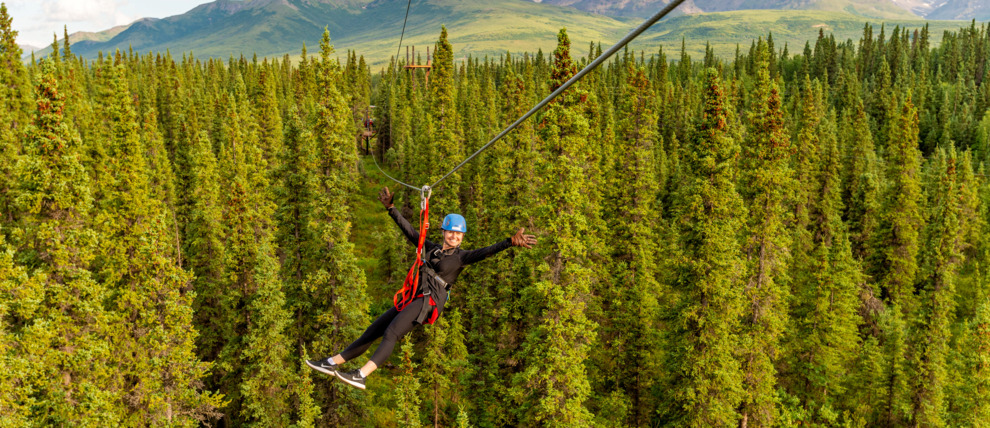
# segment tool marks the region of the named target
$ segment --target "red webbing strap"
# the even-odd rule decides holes
[[[429,227],[428,218],[428,211],[429,209],[428,198],[424,198],[423,203],[423,209],[421,212],[419,234],[417,249],[417,258],[407,274],[402,288],[395,293],[393,300],[394,305],[397,310],[401,311],[414,299],[418,292],[419,274],[419,267],[423,264],[422,253],[426,235]]]

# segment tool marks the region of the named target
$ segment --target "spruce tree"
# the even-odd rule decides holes
[[[671,339],[667,364],[672,372],[670,400],[661,414],[668,423],[689,426],[724,426],[740,423],[739,406],[744,399],[743,376],[736,354],[740,344],[739,330],[743,307],[741,288],[746,276],[738,235],[747,211],[735,187],[736,161],[740,145],[733,137],[733,115],[727,108],[723,85],[716,69],[705,69],[703,84],[704,110],[695,130],[686,161],[691,176],[680,196],[682,205],[676,207],[683,258],[683,271],[678,275],[676,305],[672,310],[676,315],[676,330],[669,332]]]
[[[9,14],[5,3],[0,3],[0,107],[0,111],[4,111],[11,115],[9,125],[14,130],[22,130],[27,126],[31,107],[31,88],[26,69],[21,58],[23,53],[16,41],[19,32],[12,28],[12,18]]]
[[[656,269],[659,262],[656,228],[660,215],[656,198],[659,188],[656,172],[656,145],[660,144],[657,128],[657,99],[643,68],[633,69],[631,63],[624,87],[624,93],[617,108],[620,117],[616,142],[614,165],[609,165],[611,178],[607,187],[614,189],[606,204],[613,209],[606,215],[610,241],[615,243],[609,256],[613,262],[608,271],[622,273],[616,278],[603,282],[597,296],[602,302],[602,314],[599,329],[599,343],[611,344],[596,348],[592,355],[598,376],[592,379],[598,397],[594,401],[601,404],[594,407],[604,420],[638,426],[649,424],[657,404],[652,391],[659,376],[661,356],[659,316],[662,293]],[[630,414],[625,415],[615,411],[621,407],[612,402],[620,398],[627,402]]]
[[[220,404],[220,397],[199,393],[198,384],[208,368],[195,357],[194,348],[195,331],[192,325],[192,296],[185,293],[191,279],[177,264],[174,254],[174,240],[165,205],[151,197],[147,167],[135,113],[122,66],[111,66],[104,70],[107,74],[105,123],[110,130],[111,139],[107,143],[108,163],[106,169],[105,185],[95,220],[102,244],[98,256],[99,276],[112,294],[112,307],[121,323],[111,337],[117,348],[131,350],[117,355],[118,375],[127,414],[122,420],[137,424],[165,425],[170,424],[189,425],[212,413]]]
[[[586,426],[591,425],[591,416],[584,404],[590,393],[590,387],[583,363],[596,336],[595,328],[586,314],[595,277],[589,258],[595,243],[589,235],[589,225],[595,215],[585,191],[589,124],[581,113],[585,92],[576,87],[560,97],[548,107],[540,125],[539,159],[536,166],[536,176],[541,177],[537,194],[540,207],[534,216],[534,222],[540,226],[541,236],[545,238],[533,252],[539,261],[536,269],[536,280],[524,293],[529,301],[523,311],[541,314],[529,330],[521,351],[524,367],[513,379],[514,387],[512,393],[517,401],[517,416],[521,425]],[[568,78],[574,69],[570,56],[570,42],[565,29],[558,32],[558,45],[555,51],[550,84],[557,85]]]
[[[973,410],[964,421],[974,426],[985,427],[990,419],[990,375],[990,300],[985,297],[978,302],[976,317],[972,322],[973,340],[974,344],[973,363],[971,375],[965,378],[971,386],[973,394],[969,396],[975,405]]]
[[[287,299],[290,305],[297,308],[291,311],[296,314],[292,327],[292,337],[296,337],[297,349],[303,345],[305,337],[310,338],[313,334],[303,334],[302,331],[312,329],[310,317],[300,317],[300,312],[309,312],[302,308],[312,305],[307,291],[303,289],[303,283],[307,275],[318,268],[312,253],[319,250],[313,228],[309,224],[314,218],[314,212],[318,207],[316,199],[319,191],[317,145],[313,134],[303,127],[297,111],[294,107],[288,119],[284,139],[284,147],[278,160],[279,167],[276,174],[280,181],[274,191],[277,208],[274,214],[278,227],[275,238],[283,261],[281,276],[285,282]]]
[[[222,325],[224,317],[220,304],[224,291],[225,232],[222,225],[224,213],[221,198],[221,183],[219,167],[206,131],[201,131],[189,151],[189,168],[188,213],[183,226],[183,252],[186,256],[186,265],[194,275],[192,286],[195,293],[194,306],[194,324],[200,333],[197,339],[197,352],[202,360],[215,361],[223,345]]]
[[[873,358],[881,361],[879,369],[879,388],[873,390],[868,407],[873,414],[869,419],[869,424],[882,424],[890,426],[902,424],[909,419],[912,408],[910,399],[909,380],[910,373],[906,357],[908,350],[908,330],[904,312],[898,303],[894,302],[880,314],[878,325],[880,332],[879,342],[882,356],[874,354]]]
[[[457,111],[455,73],[453,59],[453,47],[447,38],[447,29],[442,27],[440,37],[435,44],[433,66],[430,77],[429,89],[428,132],[432,150],[417,157],[419,159],[428,156],[434,158],[427,161],[429,166],[423,177],[426,184],[432,184],[453,169],[464,157],[464,140],[460,117],[461,113]],[[438,214],[460,211],[459,185],[462,173],[456,172],[447,177],[445,185],[435,193],[435,198],[431,200],[431,205]]]
[[[956,391],[958,395],[952,398],[962,402],[954,405],[959,406],[961,416],[957,419],[959,423],[976,427],[983,427],[990,426],[990,383],[990,298],[985,294],[976,302],[976,315],[968,323],[966,331],[967,339],[963,342],[965,346],[959,356],[961,361],[965,363],[962,379],[962,387]],[[982,283],[986,287],[986,272],[982,271]]]
[[[322,150],[313,136],[294,113],[289,119],[282,158],[281,181],[276,189],[278,206],[275,216],[278,222],[277,241],[282,252],[282,272],[289,306],[293,319],[289,333],[298,356],[323,357],[339,351],[360,334],[366,323],[367,304],[364,273],[357,267],[353,245],[349,241],[350,227],[347,194],[337,187],[344,173],[335,161],[333,151],[340,147],[328,147]],[[341,384],[325,383],[319,386],[321,402],[330,402],[324,414],[324,422],[330,424],[346,424],[354,422],[341,417],[351,412],[340,410],[357,403],[341,392]]]
[[[884,150],[888,149],[889,144],[895,144],[899,142],[891,140],[893,132],[897,132],[896,117],[898,113],[897,97],[892,89],[891,72],[887,60],[881,56],[879,60],[879,70],[874,79],[872,91],[866,98],[867,109],[876,124],[875,134],[879,137],[876,140],[877,145]]]
[[[264,157],[271,162],[276,158],[282,149],[283,123],[276,89],[277,77],[270,69],[262,69],[259,74],[258,90],[254,97],[254,115],[259,127],[259,144]]]
[[[919,233],[924,224],[921,209],[921,154],[918,148],[918,116],[909,97],[902,104],[892,123],[887,163],[888,167],[887,174],[889,184],[885,191],[882,224],[877,236],[878,241],[877,248],[884,248],[884,262],[878,275],[889,302],[897,302],[906,313],[913,311],[914,305],[913,290],[914,282],[918,267],[917,255],[919,250]]]
[[[23,381],[30,389],[22,404],[31,405],[30,421],[35,425],[57,425],[68,424],[111,425],[124,418],[122,394],[115,383],[117,370],[113,346],[108,340],[116,323],[115,314],[103,306],[112,297],[106,286],[96,280],[89,269],[98,243],[98,236],[87,224],[92,197],[89,178],[80,161],[80,138],[64,115],[65,103],[59,88],[57,65],[51,59],[41,62],[36,90],[37,104],[33,123],[24,142],[24,154],[14,169],[18,179],[14,193],[15,208],[22,212],[22,242],[16,258],[37,277],[43,291],[33,296],[33,303],[11,321],[11,330],[18,338],[13,353],[23,357],[26,372]]]
[[[787,302],[790,293],[788,273],[790,238],[785,225],[791,220],[786,200],[793,187],[792,172],[788,164],[791,147],[785,128],[780,94],[776,83],[770,80],[767,44],[761,39],[757,45],[756,73],[757,80],[752,95],[748,121],[750,128],[742,150],[742,190],[748,210],[747,234],[743,250],[749,270],[743,295],[747,304],[743,319],[742,366],[746,395],[742,407],[743,425],[770,426],[776,424],[776,379],[775,360],[780,353],[780,340],[787,324]]]
[[[948,359],[956,306],[956,285],[959,268],[963,260],[963,247],[962,224],[965,220],[961,218],[957,179],[957,155],[955,147],[939,149],[936,159],[932,160],[928,174],[928,220],[924,232],[924,246],[919,259],[923,261],[919,281],[922,288],[913,341],[914,354],[911,362],[914,373],[911,384],[913,409],[912,416],[914,423],[926,426],[945,426],[948,402],[946,397],[949,381]]]
[[[423,386],[424,409],[435,426],[450,426],[454,424],[458,408],[464,404],[464,391],[459,378],[468,368],[468,359],[464,336],[465,330],[462,323],[461,313],[455,305],[451,305],[450,309],[445,309],[444,315],[432,327],[430,331],[421,331],[423,335],[428,335],[423,361],[419,364],[420,370],[418,374]]]
[[[402,364],[400,368],[401,372],[395,382],[394,394],[398,410],[397,421],[389,421],[389,423],[410,428],[418,428],[423,426],[420,415],[421,395],[421,385],[415,373],[417,366],[413,361],[414,353],[412,341],[405,341],[401,347]]]
[[[518,315],[523,302],[521,290],[532,282],[530,266],[533,261],[527,258],[530,252],[518,252],[510,250],[464,272],[464,284],[470,284],[463,296],[464,313],[477,315],[464,318],[471,373],[465,393],[475,406],[469,410],[473,421],[479,425],[515,425],[510,410],[514,407],[508,392],[510,385],[500,380],[509,378],[521,369],[517,349],[525,338],[527,317]],[[526,121],[483,154],[485,161],[481,163],[477,193],[478,206],[477,237],[473,241],[483,245],[502,239],[514,231],[509,228],[524,226],[531,229],[529,202],[535,197],[534,180],[534,148],[535,130],[532,121]],[[509,71],[503,85],[498,123],[509,123],[525,113],[530,91],[521,75]],[[490,343],[504,344],[494,348]]]
[[[5,3],[0,3],[0,123],[8,124],[0,128],[0,222],[13,222],[15,213],[11,196],[14,184],[13,167],[21,150],[20,135],[28,124],[30,104],[30,88],[26,70],[21,60],[22,51],[15,41],[18,33],[11,28],[12,20],[8,13]],[[0,233],[7,233],[10,231],[0,231]]]
[[[14,132],[9,128],[4,127],[0,132],[0,223],[13,224],[15,220],[15,211],[11,197],[14,183],[13,176],[13,165],[16,165],[21,151],[19,140]],[[11,118],[11,112],[5,108],[0,111],[0,120],[4,123],[13,123],[17,121]],[[6,231],[0,231],[0,233],[6,233]]]
[[[962,253],[964,258],[963,263],[959,268],[959,279],[956,316],[961,326],[975,317],[987,284],[985,274],[986,259],[990,254],[986,251],[989,243],[985,238],[988,221],[984,209],[985,174],[981,171],[975,171],[973,165],[972,151],[968,150],[960,153],[957,165],[957,184],[959,200],[960,233],[964,244]],[[956,345],[965,340],[961,339]],[[960,349],[957,345],[956,350]]]
[[[255,423],[265,425],[310,424],[315,416],[308,383],[296,381],[302,367],[292,355],[291,343],[285,333],[291,321],[286,305],[282,282],[278,275],[280,267],[274,252],[270,219],[273,209],[267,189],[268,183],[254,125],[246,114],[247,110],[245,89],[238,76],[228,102],[222,127],[220,163],[222,189],[228,189],[220,197],[225,210],[223,220],[226,242],[219,300],[222,347],[215,363],[214,376],[220,390],[231,401],[225,409],[226,419],[237,424]]]
[[[329,35],[325,32],[321,47],[321,59],[318,80],[322,89],[317,125],[317,174],[316,205],[311,222],[318,249],[311,261],[313,267],[305,287],[317,291],[316,308],[315,319],[319,324],[330,323],[340,326],[330,333],[313,331],[304,337],[306,342],[315,341],[314,351],[321,352],[340,349],[354,337],[365,324],[365,277],[357,267],[353,246],[350,242],[351,217],[349,209],[358,178],[356,169],[357,155],[352,137],[354,128],[342,90],[342,79],[339,64],[329,58],[334,49],[329,44]]]
[[[834,109],[822,121],[821,148],[821,169],[816,179],[812,195],[811,218],[809,235],[813,242],[811,252],[796,266],[793,316],[794,322],[789,335],[789,360],[785,363],[791,370],[787,384],[790,393],[795,395],[803,405],[804,418],[809,422],[832,425],[840,423],[844,403],[838,399],[847,389],[850,363],[854,360],[858,344],[857,329],[861,319],[857,316],[859,287],[864,280],[860,267],[853,256],[846,225],[841,218],[842,209],[840,175],[840,152],[837,145]]]
[[[803,185],[796,187],[794,206],[795,230],[794,246],[795,260],[801,260],[803,256],[810,249],[811,241],[806,237],[811,221],[811,208],[814,204],[814,195],[815,181],[818,177],[819,163],[821,156],[821,127],[825,114],[822,88],[820,83],[817,79],[813,81],[805,75],[801,88],[800,102],[796,96],[794,101],[801,103],[798,107],[794,159],[795,180]]]
[[[843,191],[843,200],[848,201],[845,205],[845,217],[848,221],[855,256],[870,262],[876,261],[880,254],[878,250],[870,247],[877,230],[879,219],[879,182],[881,175],[867,116],[861,100],[856,97],[855,104],[843,113],[840,129],[844,131],[841,135],[843,150],[847,157],[842,179]]]
[[[159,128],[157,116],[157,111],[153,108],[149,108],[142,118],[141,131],[142,148],[146,156],[149,189],[151,198],[162,203],[165,211],[165,226],[169,235],[171,257],[175,258],[180,267],[184,267],[183,254],[181,250],[182,242],[180,220],[178,216],[178,202],[177,180],[174,165],[169,158],[165,142]]]

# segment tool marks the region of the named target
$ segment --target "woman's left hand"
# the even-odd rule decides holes
[[[511,241],[513,246],[520,246],[528,249],[532,248],[532,246],[537,244],[537,238],[533,235],[527,235],[523,234],[525,230],[524,228],[520,228],[515,235],[511,237]]]

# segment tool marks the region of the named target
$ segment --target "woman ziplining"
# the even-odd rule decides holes
[[[430,186],[423,186],[423,202],[419,232],[413,229],[392,204],[392,195],[386,186],[378,197],[403,233],[417,248],[417,260],[409,272],[402,290],[396,293],[393,306],[369,326],[365,333],[342,351],[331,357],[318,360],[307,360],[308,366],[327,374],[334,375],[349,384],[364,389],[366,377],[379,367],[392,352],[397,341],[419,324],[433,324],[441,314],[451,285],[465,266],[480,261],[512,246],[530,248],[537,243],[534,235],[524,235],[522,228],[512,237],[491,246],[471,251],[460,250],[459,246],[467,228],[463,217],[457,214],[448,214],[443,221],[443,244],[439,245],[425,239],[428,222],[428,192],[503,137],[625,46],[647,29],[686,0],[671,0],[664,8],[645,21],[577,73],[493,138]],[[377,338],[383,338],[370,360],[359,370],[340,372],[338,366],[364,353]],[[410,0],[407,7],[398,49],[401,47],[411,4]],[[418,190],[413,186],[395,179],[380,168],[372,155],[377,167],[385,176],[399,184]],[[393,86],[397,75],[393,69]],[[397,65],[398,50],[393,67]]]
[[[342,351],[332,357],[306,361],[307,365],[323,373],[335,376],[352,386],[364,389],[366,378],[390,356],[398,340],[411,331],[418,325],[434,323],[442,313],[450,289],[465,266],[478,262],[513,246],[530,248],[537,243],[535,236],[524,234],[525,229],[521,228],[511,237],[490,246],[473,250],[462,250],[460,245],[467,228],[465,219],[460,214],[448,214],[442,223],[443,245],[425,239],[425,233],[428,227],[428,198],[424,195],[419,231],[413,228],[410,224],[393,205],[393,195],[386,186],[379,194],[379,199],[402,232],[413,245],[417,246],[417,260],[410,270],[403,288],[396,293],[393,306],[375,320],[360,337]],[[378,337],[383,339],[369,360],[358,370],[340,372],[339,366],[363,354]]]

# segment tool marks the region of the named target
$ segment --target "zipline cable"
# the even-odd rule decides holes
[[[387,173],[379,166],[375,157],[374,153],[372,153],[371,156],[373,159],[377,168],[378,168],[380,172],[388,178],[399,184],[407,187],[414,190],[421,191],[422,189],[418,187],[403,182],[398,180],[391,176]]]
[[[489,142],[476,151],[429,187],[434,189],[441,182],[496,142],[528,118],[544,107],[563,92],[630,42],[647,29],[681,4],[685,0],[674,0],[656,14],[649,18],[601,55],[526,113],[497,135]]]
[[[399,41],[393,63],[392,72],[392,82],[390,88],[390,92],[394,90],[397,76],[397,67],[401,50],[402,42],[403,40],[412,0],[408,0],[404,19]],[[370,153],[376,167],[380,172],[393,181],[399,184],[415,190],[422,190],[420,187],[414,186],[398,180],[388,174],[379,166],[375,157],[374,153]],[[391,138],[391,127],[392,119],[390,116],[389,121],[389,125],[390,129],[389,138]],[[391,96],[389,103],[391,107]]]
[[[422,188],[405,183],[396,179],[385,173],[377,163],[377,159],[371,154],[376,166],[386,177],[397,183],[415,190],[432,189],[440,183],[506,135],[527,119],[547,105],[567,89],[605,61],[658,21],[682,4],[685,0],[673,0],[668,5],[635,28],[618,42],[573,76],[556,90],[507,127],[492,139],[431,185]],[[396,82],[398,58],[412,0],[408,0],[407,7],[393,68],[392,91]]]

